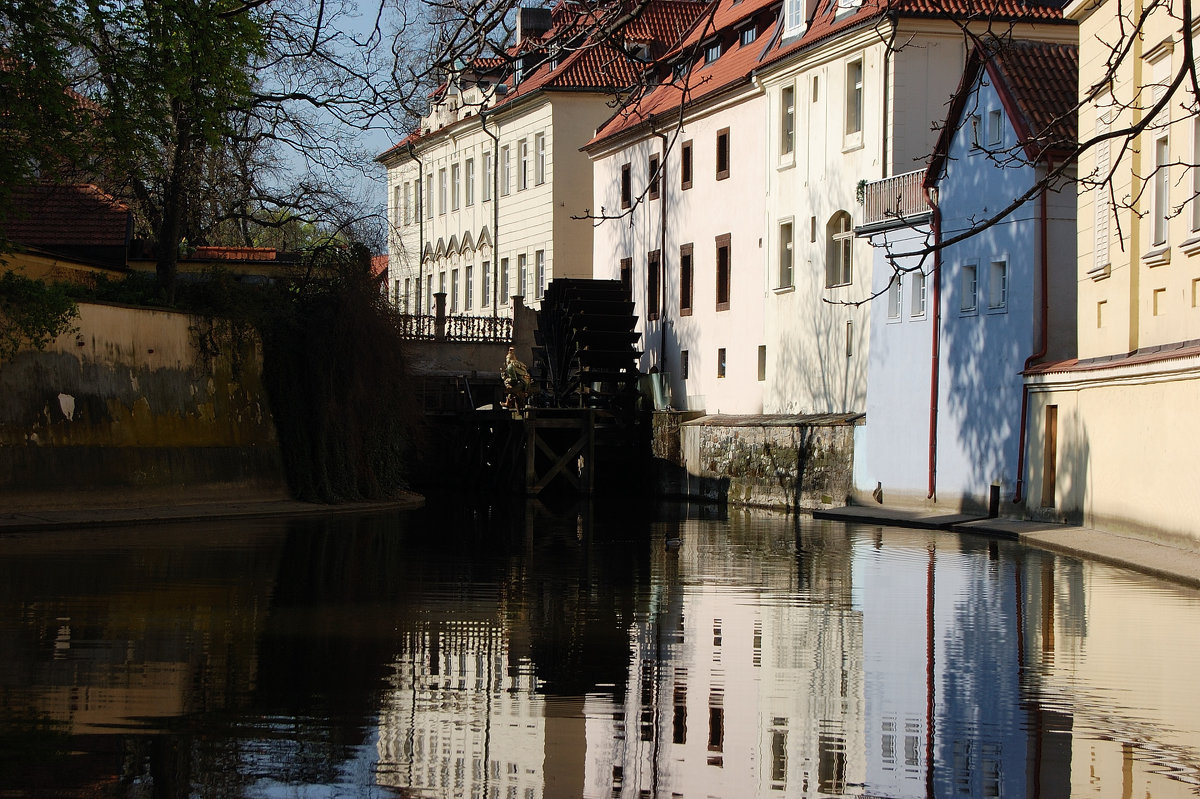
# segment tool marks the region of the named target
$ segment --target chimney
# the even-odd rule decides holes
[[[517,45],[521,45],[529,37],[539,37],[551,28],[551,13],[549,8],[541,7],[520,7],[517,11]]]

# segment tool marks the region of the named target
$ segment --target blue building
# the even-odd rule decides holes
[[[1075,46],[1026,41],[992,40],[981,43],[970,56],[927,169],[868,183],[863,190],[864,222],[856,231],[874,244],[866,424],[856,445],[856,485],[861,497],[893,505],[925,505],[953,511],[986,509],[995,499],[1010,509],[1016,491],[1024,436],[1023,371],[1037,361],[1070,356],[1075,351],[1075,197],[1069,156],[1076,140],[1075,101],[1078,66]]]

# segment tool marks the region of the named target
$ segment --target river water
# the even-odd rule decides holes
[[[642,513],[611,505],[496,508],[435,501],[420,511],[0,536],[0,797],[468,797],[481,799],[783,797],[1196,797],[1200,786],[1200,592],[1117,569],[985,538],[749,512],[662,506]]]

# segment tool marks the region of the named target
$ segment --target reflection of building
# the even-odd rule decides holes
[[[542,796],[545,735],[544,711],[531,666],[515,662],[510,656],[506,628],[491,621],[452,620],[415,625],[404,637],[403,648],[396,658],[390,689],[383,698],[380,716],[378,780],[381,785],[405,789],[406,795],[436,797],[471,797],[477,799],[531,799]]]
[[[848,551],[830,553],[818,572],[826,577],[808,602],[796,601],[798,586],[794,548],[763,540],[780,530],[773,524],[734,529],[728,541],[721,529],[684,523],[682,549],[659,558],[656,605],[631,631],[631,657],[627,691],[622,702],[593,696],[588,703],[588,753],[584,794],[589,797],[698,796],[809,796],[840,794],[862,781],[864,763],[861,655],[862,617],[851,609]],[[766,588],[743,588],[745,570],[759,571],[753,582]]]

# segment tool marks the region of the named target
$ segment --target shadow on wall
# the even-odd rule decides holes
[[[1078,415],[1059,405],[1031,402],[1026,451],[1028,483],[1024,488],[1024,502],[1027,515],[1037,520],[1078,524],[1084,523],[1084,513],[1090,465],[1090,439],[1087,428]]]
[[[816,298],[790,336],[782,328],[772,345],[780,350],[771,360],[778,371],[773,380],[779,408],[789,413],[835,413],[864,411],[866,404],[868,306],[857,307],[823,302],[824,293],[823,265],[820,273],[808,277],[817,283],[807,294]],[[855,268],[870,268],[856,263]]]

